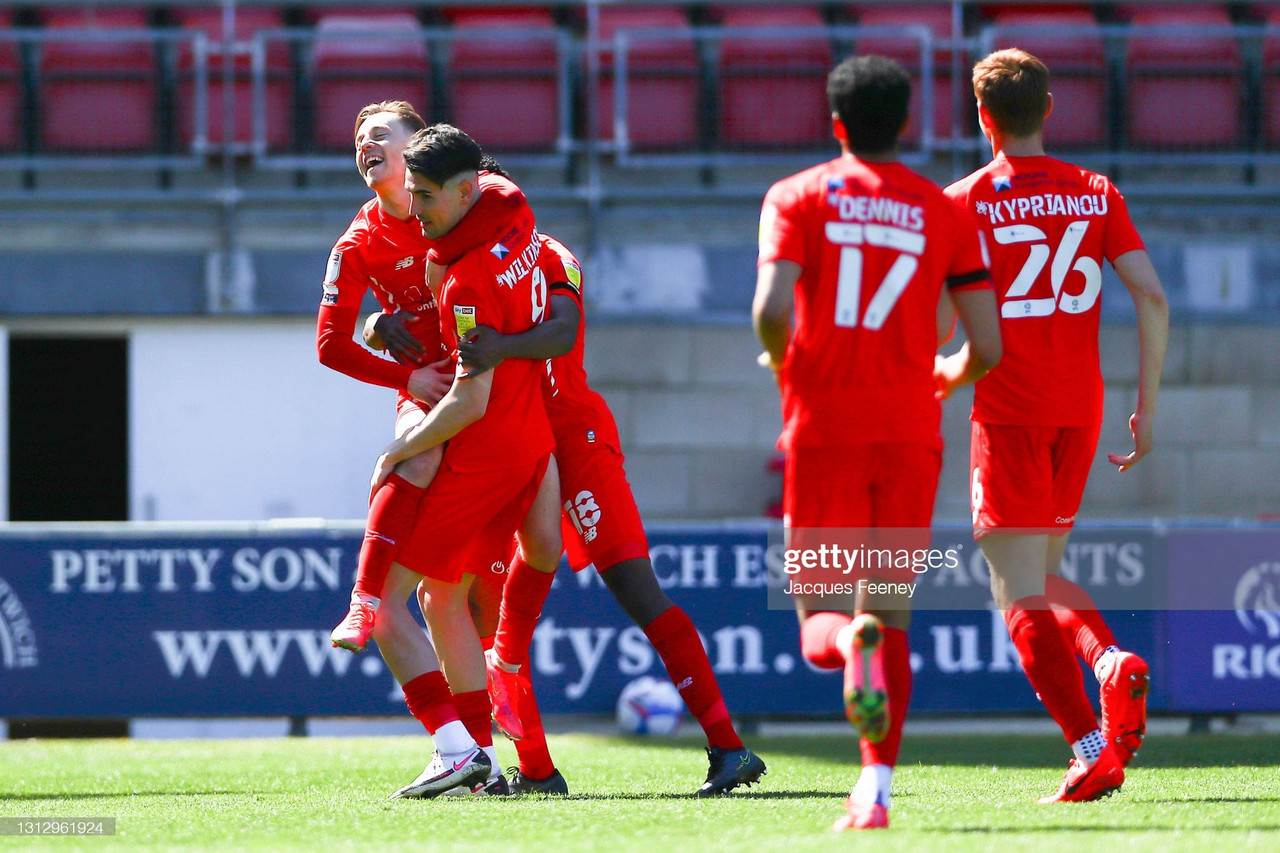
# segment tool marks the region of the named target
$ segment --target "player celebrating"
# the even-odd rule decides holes
[[[999,367],[976,384],[972,416],[971,487],[974,531],[991,569],[992,589],[1030,682],[1061,729],[1075,754],[1060,791],[1040,802],[1093,800],[1117,790],[1144,734],[1148,667],[1138,656],[1121,650],[1086,593],[1057,574],[1094,456],[1102,419],[1103,387],[1098,348],[1102,258],[1109,260],[1134,299],[1139,337],[1139,376],[1136,408],[1129,420],[1135,448],[1126,455],[1109,454],[1108,460],[1124,472],[1150,451],[1158,390],[1167,339],[1168,309],[1162,287],[1118,191],[1105,177],[1044,155],[1042,128],[1052,109],[1048,68],[1031,54],[1013,48],[993,53],[974,65],[973,80],[981,127],[995,154],[992,162],[945,191],[977,215],[992,253],[992,274],[998,290],[1005,355]],[[1085,696],[1072,652],[1073,647],[1091,666],[1101,684],[1102,731]]]
[[[355,124],[356,165],[360,175],[376,196],[362,207],[331,252],[317,324],[317,348],[320,362],[363,382],[398,389],[396,435],[419,423],[450,386],[452,368],[441,343],[437,305],[425,279],[427,253],[433,242],[424,237],[420,222],[410,215],[411,196],[405,187],[404,145],[426,124],[410,104],[403,100],[369,104],[358,113]],[[402,462],[384,484],[373,492],[348,615],[332,633],[333,645],[361,652],[371,633],[387,573],[399,544],[411,532],[422,496],[441,462],[438,446]],[[481,241],[510,227],[508,220],[526,205],[523,193],[507,180],[495,175],[483,175],[476,213],[446,239],[455,244]],[[414,321],[398,329],[397,364],[377,357],[352,340],[363,296],[370,288],[386,311],[402,310]]]
[[[710,664],[692,621],[659,587],[651,565],[646,534],[627,479],[616,423],[604,399],[589,387],[583,362],[584,334],[581,267],[571,252],[559,242],[544,235],[540,266],[548,284],[549,305],[546,319],[531,331],[507,336],[481,326],[458,345],[464,376],[476,376],[510,359],[548,359],[543,382],[544,400],[556,442],[556,460],[561,480],[562,530],[572,568],[578,571],[595,564],[608,589],[651,641],[690,710],[707,734],[709,766],[707,778],[695,795],[712,797],[755,782],[766,772],[764,762],[743,744],[734,728]],[[567,785],[549,757],[529,679],[520,670],[528,659],[528,646],[554,575],[529,571],[518,556],[511,568],[490,669],[495,700],[495,719],[516,741],[521,766],[511,781],[512,792],[567,793]],[[378,330],[396,325],[394,316],[382,315],[376,323]]]
[[[474,786],[487,780],[493,764],[484,656],[466,599],[472,578],[464,574],[473,553],[486,554],[520,530],[522,540],[532,528],[551,529],[558,538],[558,483],[550,453],[553,441],[542,402],[537,364],[515,360],[490,373],[455,380],[440,402],[417,424],[391,443],[375,465],[374,487],[384,482],[398,463],[449,440],[448,450],[420,505],[417,523],[388,573],[386,588],[400,593],[418,587],[432,640],[417,632],[418,651],[437,649],[449,681],[420,653],[413,668],[391,669],[404,688],[407,703],[436,739],[437,755],[425,772],[394,796],[431,797],[460,785]],[[541,318],[538,308],[546,304],[545,284],[534,272],[541,247],[528,205],[498,242],[478,242],[449,267],[438,289],[443,341],[448,352],[456,350],[458,339],[481,321],[509,334],[527,330]],[[476,211],[483,154],[472,138],[450,125],[435,125],[415,135],[404,149],[405,185],[412,195],[411,211],[428,239],[439,240]],[[390,600],[395,623],[405,625],[404,596]],[[383,618],[375,626],[375,637],[383,647]],[[471,721],[451,730],[465,712]]]
[[[767,193],[761,214],[759,269],[752,317],[768,363],[775,370],[782,395],[784,429],[779,444],[786,454],[784,505],[789,548],[813,540],[810,530],[869,529],[876,542],[927,548],[941,460],[940,415],[935,373],[940,303],[955,301],[971,346],[940,366],[949,382],[971,381],[1000,359],[998,320],[974,221],[935,186],[897,161],[897,142],[906,122],[911,87],[906,71],[885,57],[865,56],[844,61],[829,74],[827,88],[834,132],[843,156],[780,181]],[[859,583],[856,603],[821,595],[796,594],[803,656],[817,667],[845,669],[846,713],[861,733],[862,770],[835,830],[887,827],[891,782],[911,687],[908,641],[910,594],[893,582],[885,593]],[[870,572],[870,579],[902,581],[892,573]]]

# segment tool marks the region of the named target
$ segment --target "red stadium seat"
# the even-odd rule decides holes
[[[224,115],[223,58],[220,49],[223,37],[222,13],[220,9],[192,7],[175,7],[177,25],[186,30],[204,31],[215,50],[209,55],[206,124],[207,139],[214,145],[222,144],[225,137]],[[293,101],[289,47],[286,41],[269,42],[265,60],[266,140],[269,150],[287,149],[292,138],[293,120]],[[252,57],[245,53],[236,57],[234,63],[234,143],[245,144],[253,139]],[[192,143],[195,131],[195,68],[193,52],[185,41],[179,52],[179,92],[178,110],[180,138],[185,146]],[[241,6],[237,8],[234,39],[249,42],[258,31],[281,28],[285,25],[283,13],[280,9]]]
[[[731,148],[773,149],[821,147],[831,139],[830,113],[825,97],[825,79],[834,61],[830,40],[823,35],[794,38],[726,35],[721,44],[719,67],[719,134],[721,142]],[[771,28],[820,27],[826,24],[816,6],[759,7],[746,6],[725,8],[721,21],[722,26]]]
[[[157,150],[159,137],[156,54],[153,41],[143,34],[134,40],[94,40],[59,38],[59,30],[96,30],[108,35],[111,30],[148,28],[147,11],[134,8],[100,9],[51,9],[42,15],[48,37],[41,52],[39,108],[43,146],[51,150],[82,152],[140,152]]]
[[[612,41],[617,32],[624,29],[659,28],[670,32],[670,37],[634,39],[628,42],[626,55],[627,83],[627,133],[630,147],[640,150],[666,150],[695,147],[699,139],[699,94],[700,76],[696,46],[689,29],[689,22],[682,11],[672,7],[604,6],[600,8],[600,38],[609,44],[602,54],[602,79],[598,103],[598,136],[603,139],[614,138],[615,98],[615,62]]]
[[[21,130],[23,123],[21,113],[22,106],[21,85],[21,67],[18,43],[13,41],[0,41],[0,151],[10,152],[15,151],[22,145]],[[11,24],[11,13],[7,10],[0,10],[0,29],[7,30]]]
[[[1241,136],[1243,64],[1239,43],[1233,35],[1197,32],[1196,28],[1230,25],[1228,14],[1221,9],[1192,7],[1163,10],[1138,10],[1132,17],[1126,65],[1126,95],[1128,142],[1135,147],[1226,147],[1239,143]],[[1182,26],[1180,32],[1158,31],[1152,27]]]
[[[1001,28],[1018,28],[997,33],[995,48],[1019,47],[1042,59],[1050,69],[1050,89],[1054,98],[1053,115],[1044,128],[1046,143],[1051,147],[1092,147],[1105,145],[1107,141],[1108,114],[1106,95],[1107,64],[1101,30],[1092,13],[1079,11],[1047,12],[1032,9],[1006,9],[995,17],[994,24]]]
[[[901,63],[911,73],[913,90],[909,114],[910,122],[903,140],[908,143],[917,143],[921,136],[923,103],[919,89],[920,84],[921,54],[918,40],[907,36],[870,35],[858,41],[857,50],[861,54],[872,53],[888,56]],[[951,9],[947,6],[925,5],[863,7],[857,15],[858,26],[894,27],[923,26],[928,28],[935,39],[949,39],[952,33]],[[950,138],[954,111],[951,94],[950,52],[940,48],[934,54],[933,99],[933,136],[938,139]],[[964,103],[968,104],[973,100],[969,95]]]
[[[463,10],[450,15],[457,38],[453,41],[448,64],[449,121],[475,137],[483,147],[498,150],[546,150],[554,148],[559,135],[561,118],[555,26],[550,11],[543,9],[507,11]],[[488,39],[475,37],[486,32],[494,32]],[[515,34],[515,30],[528,30],[530,35]],[[494,31],[503,29],[511,31],[505,35]]]
[[[317,25],[311,59],[313,141],[316,148],[326,151],[353,150],[353,121],[361,108],[370,103],[395,99],[409,101],[425,119],[431,115],[430,64],[427,43],[414,35],[419,29],[417,19],[410,15],[382,16],[325,16]]]
[[[1266,17],[1266,27],[1275,28],[1276,32],[1265,35],[1263,42],[1263,69],[1264,67],[1262,120],[1264,137],[1271,146],[1280,146],[1280,9],[1275,9]]]

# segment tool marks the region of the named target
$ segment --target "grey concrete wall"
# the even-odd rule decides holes
[[[1106,461],[1107,453],[1127,454],[1133,445],[1126,422],[1136,398],[1137,332],[1129,325],[1104,325],[1101,338],[1103,370],[1108,383],[1105,422],[1080,518],[1092,521],[1183,517],[1250,518],[1280,512],[1280,329],[1272,325],[1175,325],[1172,329],[1157,417],[1155,453],[1122,474]],[[781,477],[767,468],[781,423],[777,393],[769,373],[754,364],[758,348],[749,327],[640,322],[601,322],[588,326],[587,365],[592,385],[607,398],[618,420],[630,478],[643,514],[650,520],[756,516],[781,494]],[[962,391],[944,405],[944,435],[947,445],[937,503],[937,520],[963,522],[968,516],[969,391]]]

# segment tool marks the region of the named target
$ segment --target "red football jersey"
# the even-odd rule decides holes
[[[1106,177],[1047,156],[1009,157],[1001,154],[985,167],[946,188],[947,194],[976,214],[988,246],[1000,310],[1004,357],[994,370],[976,384],[973,419],[984,423],[1017,425],[1084,426],[1102,422],[1103,387],[1098,348],[1102,262],[1145,247],[1131,221],[1123,198]]]
[[[571,251],[556,239],[542,234],[543,250],[540,261],[551,294],[562,294],[574,299],[582,316],[573,348],[568,353],[548,361],[543,387],[546,409],[558,446],[573,446],[572,442],[598,443],[620,451],[620,440],[615,421],[604,398],[589,387],[584,362],[584,345],[586,320],[581,288],[583,279],[581,265]]]
[[[940,410],[932,371],[937,350],[936,308],[944,285],[953,288],[990,287],[976,226],[969,214],[948,200],[936,186],[900,163],[870,163],[846,155],[775,183],[766,196],[760,221],[760,264],[783,260],[795,262],[803,269],[795,288],[795,326],[780,372],[784,425],[779,447],[826,446],[867,442],[910,441],[940,444]]]
[[[371,287],[382,308],[390,313],[405,308],[419,317],[410,327],[426,351],[425,364],[443,357],[439,331],[439,317],[435,298],[426,284],[426,257],[430,246],[417,219],[400,220],[384,211],[376,198],[366,202],[333,248],[328,262],[318,320],[317,344],[320,351],[331,350],[325,362],[361,381],[404,390],[413,368],[378,356],[358,344],[353,337],[364,295]]]
[[[456,357],[457,341],[471,329],[482,324],[504,334],[516,334],[529,330],[542,319],[547,303],[547,281],[538,261],[543,248],[529,208],[498,241],[477,246],[448,266],[439,290],[442,336],[447,350]],[[445,455],[446,464],[460,470],[487,470],[517,466],[550,454],[554,442],[543,401],[542,386],[545,363],[528,359],[507,359],[495,368],[489,402],[484,416],[451,439]]]

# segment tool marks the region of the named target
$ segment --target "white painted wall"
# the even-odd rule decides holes
[[[132,520],[262,520],[281,517],[365,518],[369,479],[377,454],[392,438],[395,392],[369,386],[319,365],[315,352],[313,319],[268,319],[143,321],[130,332],[130,515]]]

